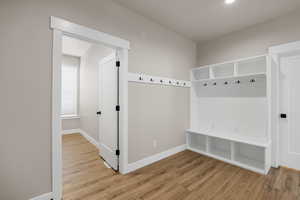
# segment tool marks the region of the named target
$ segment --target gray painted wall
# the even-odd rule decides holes
[[[80,71],[80,79],[81,77],[80,84],[80,128],[97,141],[98,141],[98,118],[96,114],[98,107],[98,91],[99,87],[98,82],[99,78],[98,71],[99,61],[105,57],[113,53],[115,51],[112,49],[104,46],[98,45],[92,45],[89,49],[81,59],[82,63]]]
[[[285,16],[275,19],[266,23],[261,24],[245,29],[241,31],[232,33],[214,40],[203,43],[198,45],[198,65],[200,66],[208,64],[212,64],[226,61],[240,58],[253,56],[267,53],[268,47],[294,41],[300,40],[300,12],[299,10]]]
[[[129,159],[129,163],[131,163],[152,155],[186,143],[185,142],[185,137],[184,130],[189,128],[189,109],[190,102],[188,97],[189,95],[189,89],[155,85],[148,85],[129,83]],[[156,148],[152,143],[156,140]]]
[[[0,199],[18,200],[27,199],[51,191],[51,78],[52,32],[49,27],[49,16],[55,16],[127,39],[131,42],[131,49],[129,55],[129,71],[134,72],[143,72],[156,75],[188,79],[188,69],[196,65],[196,45],[191,41],[109,0],[91,0],[87,1],[75,0],[71,1],[65,0],[42,1],[36,0],[1,0],[0,5],[0,45],[0,89],[1,93],[0,116],[1,127],[0,154],[1,160],[0,183]],[[155,106],[153,110],[141,110],[138,116],[132,114],[129,119],[129,137],[135,140],[137,135],[148,137],[145,133],[165,134],[164,124],[174,125],[173,118],[164,117],[162,122],[155,127],[148,126],[143,129],[134,129],[135,121],[139,118],[147,118],[148,113],[161,110],[182,110],[187,108],[187,104],[180,104],[188,100],[188,94],[183,93],[184,97],[179,94],[182,89],[165,88],[165,93],[174,98],[187,98],[181,101],[174,100],[164,104],[151,104],[152,98],[147,98],[141,103],[138,98],[130,98],[130,105],[139,104]],[[167,130],[171,132],[181,132],[179,140],[176,133],[169,138],[168,144],[160,146],[160,151],[184,142],[183,136],[186,125],[186,120],[182,120],[172,128]],[[140,90],[149,96],[158,98],[161,93],[150,87],[143,89],[129,86],[131,96]],[[135,156],[131,160],[139,159],[141,155]],[[155,153],[147,150],[147,155]],[[143,141],[144,139],[135,142]]]

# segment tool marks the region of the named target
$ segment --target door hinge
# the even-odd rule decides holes
[[[283,113],[281,113],[280,116],[280,118],[284,118],[283,119],[287,118],[287,114]]]
[[[116,150],[116,155],[119,156],[120,154],[120,150]]]
[[[120,61],[116,61],[116,67],[120,67]]]
[[[116,107],[116,111],[120,111],[120,105],[117,105]]]

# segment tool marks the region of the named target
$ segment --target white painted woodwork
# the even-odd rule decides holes
[[[62,148],[61,125],[61,76],[62,54],[62,38],[63,34],[60,30],[54,29],[53,32],[53,52],[52,57],[53,55],[52,62],[53,62],[52,73],[53,80],[52,83],[52,184],[53,200],[57,200],[62,198]]]
[[[50,26],[53,31],[53,48],[52,52],[53,58],[52,70],[53,74],[52,79],[52,153],[52,191],[54,200],[60,200],[62,197],[62,161],[61,138],[61,118],[60,113],[61,101],[60,97],[61,93],[61,72],[60,74],[62,55],[62,36],[68,36],[83,40],[85,41],[98,43],[107,45],[117,50],[117,54],[118,58],[121,63],[120,72],[120,101],[121,111],[119,112],[120,116],[120,126],[119,128],[120,136],[119,140],[121,153],[119,157],[120,171],[121,174],[127,173],[128,163],[128,76],[128,51],[130,47],[130,42],[120,38],[83,26],[56,17],[50,16]]]
[[[118,159],[116,153],[117,148],[118,132],[118,114],[116,110],[116,105],[118,105],[118,91],[117,84],[118,82],[116,62],[116,58],[114,55],[104,58],[99,64],[99,110],[101,111],[101,115],[99,117],[99,148],[101,157],[110,165],[113,169],[118,170]]]
[[[271,155],[270,150],[271,146],[270,127],[269,97],[271,93],[269,91],[271,88],[269,84],[270,73],[268,65],[270,60],[267,55],[253,57],[196,68],[191,70],[191,120],[190,129],[187,130],[187,148],[193,151],[201,153],[239,166],[259,173],[266,174],[270,168],[271,164]]]
[[[51,28],[59,30],[65,33],[69,36],[76,35],[82,37],[83,39],[87,39],[91,42],[101,42],[114,48],[116,47],[121,48],[127,49],[131,48],[129,42],[120,38],[92,29],[89,28],[81,25],[76,24],[66,20],[51,16],[51,19],[50,24]]]
[[[190,81],[180,80],[164,77],[155,76],[149,75],[142,73],[128,73],[128,80],[129,82],[133,82],[147,84],[154,84],[170,86],[181,87],[190,87],[191,85]]]
[[[292,165],[290,166],[288,162],[282,163],[282,151],[288,152],[288,149],[282,150],[289,145],[282,146],[283,142],[282,140],[288,141],[289,134],[287,128],[288,130],[288,121],[292,118],[288,114],[287,119],[280,119],[280,113],[288,111],[289,109],[283,110],[284,106],[287,108],[289,95],[283,96],[286,91],[282,91],[282,88],[286,87],[287,81],[283,81],[283,75],[281,69],[285,72],[285,68],[281,66],[283,60],[285,60],[294,56],[300,56],[300,41],[295,41],[297,42],[293,42],[271,47],[269,49],[271,69],[272,69],[272,84],[271,103],[272,121],[271,125],[272,137],[272,166],[277,167],[284,164],[288,167],[293,167]],[[294,151],[291,161],[293,161],[296,155]]]
[[[299,78],[300,70],[300,52],[298,52],[294,55],[289,55],[281,57],[280,62],[280,85],[279,89],[280,93],[280,112],[288,114],[286,119],[280,119],[279,139],[280,137],[280,164],[287,167],[295,169],[300,170],[300,147],[299,143],[300,139],[300,103],[300,82]]]

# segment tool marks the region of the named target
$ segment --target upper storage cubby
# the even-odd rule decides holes
[[[250,59],[237,62],[237,75],[242,75],[255,74],[266,73],[266,71],[267,61],[266,56],[260,56],[262,57],[258,57]]]
[[[267,93],[267,56],[258,56],[253,58],[241,59],[236,61],[228,62],[220,64],[216,64],[192,69],[192,88],[196,97],[266,97]]]
[[[217,78],[232,77],[234,74],[234,63],[226,63],[228,64],[215,65],[211,67],[212,73],[213,78]]]
[[[209,79],[210,77],[210,73],[209,69],[210,71],[209,67],[199,67],[201,68],[196,68],[192,70],[192,80],[202,80]]]

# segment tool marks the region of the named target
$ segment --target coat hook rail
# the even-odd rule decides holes
[[[173,79],[171,78],[154,76],[141,73],[128,73],[128,81],[130,82],[134,82],[148,84],[155,84],[171,86],[180,87],[191,87],[191,82],[189,81]]]

